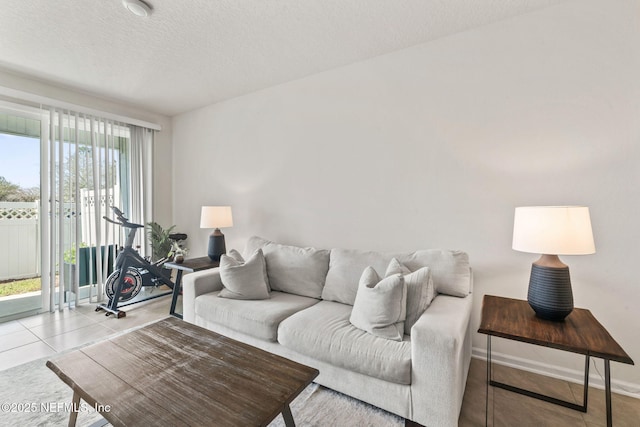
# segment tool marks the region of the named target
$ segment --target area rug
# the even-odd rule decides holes
[[[68,408],[64,406],[71,403],[72,390],[58,378],[45,364],[49,357],[31,362],[0,372],[0,426],[64,426],[68,424],[69,416]],[[313,383],[302,392],[291,405],[291,410],[297,426],[356,426],[391,427],[404,425],[403,419],[387,412],[342,394]],[[88,426],[102,418],[93,408],[85,404],[80,408],[76,426]],[[284,419],[280,415],[268,426],[273,427],[284,427]]]

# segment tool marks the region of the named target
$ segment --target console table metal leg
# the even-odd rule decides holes
[[[611,396],[610,373],[610,362],[608,359],[604,359],[605,369],[605,385],[606,405],[607,427],[612,427],[612,411]]]
[[[170,314],[181,319],[183,318],[182,314],[176,313],[175,312],[177,301],[181,288],[181,281],[183,273],[183,270],[178,270],[177,273],[172,294],[172,299],[170,309]]]
[[[585,358],[585,370],[583,386],[583,400],[584,412],[588,411],[587,410],[588,400],[589,378],[590,358],[591,357],[587,354]]]
[[[491,335],[487,335],[487,374],[486,389],[485,412],[485,426],[488,426],[488,415],[489,391],[489,387],[491,380]]]
[[[585,355],[585,377],[583,397],[583,404],[579,405],[574,403],[549,396],[493,380],[491,374],[491,345],[490,338],[488,338],[487,347],[487,380],[489,385],[537,399],[565,407],[585,413],[587,412],[588,384],[588,377],[590,355]],[[486,412],[488,413],[488,391],[486,404],[487,408]],[[488,425],[487,420],[485,420],[485,424]]]

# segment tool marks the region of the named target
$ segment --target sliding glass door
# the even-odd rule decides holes
[[[67,304],[70,308],[86,297],[92,302],[102,301],[104,297],[104,284],[114,265],[117,249],[123,242],[123,231],[104,221],[103,216],[111,216],[111,206],[118,206],[133,222],[146,224],[151,221],[151,175],[153,130],[58,108],[38,109],[0,102],[0,321],[41,311],[61,309]],[[143,256],[147,248],[145,233],[139,233],[137,243]]]
[[[37,112],[15,109],[0,105],[0,320],[21,313],[31,314],[41,310],[43,306],[41,273],[41,223],[42,217],[40,208],[41,192],[41,157],[43,141],[41,137],[47,125],[46,118]]]

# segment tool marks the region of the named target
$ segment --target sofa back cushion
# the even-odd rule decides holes
[[[415,271],[422,267],[430,267],[432,278],[436,292],[453,296],[464,297],[470,293],[471,281],[471,273],[467,254],[461,251],[433,249],[402,253],[367,251],[344,249],[331,249],[329,268],[321,299],[353,305],[354,303],[360,277],[366,267],[371,266],[377,271],[385,271],[391,260],[395,258],[410,270]]]
[[[265,256],[267,272],[270,288],[273,290],[320,299],[329,266],[329,251],[307,247],[308,248],[280,244],[255,236],[250,238],[245,249],[245,253],[253,253],[256,249],[261,248]]]

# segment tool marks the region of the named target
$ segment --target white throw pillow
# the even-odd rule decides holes
[[[227,255],[231,257],[240,263],[244,263],[245,261],[242,255],[237,250],[233,249],[231,249],[228,253]],[[270,293],[272,289],[271,289],[267,272],[266,263],[266,258],[265,256],[264,275],[267,284],[267,288]],[[257,249],[254,249],[249,256],[257,251]],[[263,254],[264,256],[264,252],[263,250]]]
[[[420,268],[413,273],[403,264],[395,258],[393,258],[387,268],[385,275],[387,277],[397,274],[403,275],[407,290],[407,312],[404,326],[405,334],[410,335],[411,328],[430,305],[435,295],[435,291],[430,268],[426,267]]]
[[[397,341],[402,341],[404,333],[404,323],[406,316],[406,287],[403,276],[399,274],[391,276],[381,280],[376,271],[371,267],[366,267],[361,277],[350,318],[350,322],[356,327],[379,337]]]
[[[223,298],[253,300],[267,299],[270,298],[269,291],[266,280],[266,269],[264,256],[261,249],[257,249],[250,258],[243,263],[237,259],[238,253],[227,255],[222,255],[220,261],[220,275],[223,287],[218,296]]]
[[[305,248],[277,243],[253,235],[248,241],[245,251],[252,251],[258,248],[262,249],[266,260],[268,283],[272,290],[320,299],[329,266],[329,251],[310,247]]]

